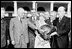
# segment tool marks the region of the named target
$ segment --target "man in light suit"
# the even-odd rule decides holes
[[[29,20],[30,19],[27,19],[25,15],[24,16],[25,10],[23,8],[19,8],[18,11],[18,16],[15,18],[11,19],[10,24],[10,36],[12,41],[12,45],[13,44],[15,48],[27,48],[27,43],[29,42],[28,33],[28,26],[29,26],[34,29],[35,27],[36,26],[32,24]]]

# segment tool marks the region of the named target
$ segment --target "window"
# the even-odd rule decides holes
[[[54,5],[54,10],[57,11],[60,6],[64,6],[66,9],[67,12],[68,3],[59,3],[55,2]]]
[[[14,8],[12,6],[8,6],[6,9],[6,11],[14,11]]]
[[[39,9],[41,8],[41,10],[46,11],[50,11],[50,2],[47,3],[43,2],[37,2],[37,9]],[[38,11],[39,11],[40,10],[38,10]]]
[[[38,6],[37,11],[45,11],[45,8],[43,7],[39,7]]]
[[[17,2],[17,8],[21,7],[28,11],[32,10],[32,2]]]
[[[1,7],[4,7],[6,11],[14,11],[14,7],[13,9],[14,5],[15,4],[11,1],[4,1],[2,2],[1,3]]]
[[[26,6],[22,8],[24,8],[24,10],[29,11],[30,11],[30,8]]]

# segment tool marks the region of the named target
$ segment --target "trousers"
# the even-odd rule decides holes
[[[27,48],[27,44],[24,39],[24,36],[21,36],[18,44],[17,42],[14,46],[16,48]]]

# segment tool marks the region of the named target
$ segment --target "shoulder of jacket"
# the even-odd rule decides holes
[[[71,19],[69,17],[65,17],[65,20],[68,21]]]

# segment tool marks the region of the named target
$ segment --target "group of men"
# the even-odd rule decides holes
[[[68,34],[70,31],[70,25],[71,21],[70,23],[70,17],[69,19],[66,15],[65,8],[62,6],[58,8],[58,12],[54,11],[41,13],[37,13],[37,12],[33,10],[31,13],[31,15],[28,15],[28,12],[26,11],[22,8],[18,8],[17,12],[17,16],[16,17],[11,19],[10,22],[9,26],[9,30],[11,41],[11,42],[14,46],[14,48],[28,48],[28,43],[32,43],[33,43],[33,47],[29,47],[32,48],[43,48],[41,47],[37,47],[40,45],[37,45],[39,41],[37,41],[37,36],[38,36],[42,34],[43,37],[43,33],[44,35],[43,40],[47,38],[49,38],[50,42],[49,40],[50,45],[47,46],[49,47],[45,46],[47,47],[45,48],[68,48],[69,43],[69,39]],[[3,20],[5,13],[5,9],[3,8],[1,8],[1,48],[5,48],[6,47],[6,39],[5,41],[6,35],[5,36],[6,33],[6,23],[4,19]],[[29,37],[33,35],[29,35],[30,33],[28,31],[28,27],[32,28],[35,32],[33,32],[36,36],[34,37]],[[46,34],[45,36],[46,31],[50,33],[48,34]],[[33,42],[31,38],[35,39],[34,40]],[[47,29],[52,29],[50,31]],[[7,41],[9,44],[9,40],[7,40]],[[46,26],[48,27],[50,28],[46,28]],[[29,45],[32,46],[31,44]],[[45,27],[42,27],[43,26]]]

